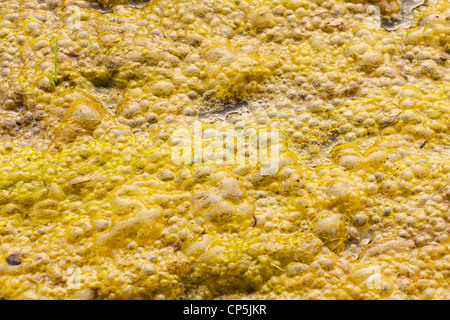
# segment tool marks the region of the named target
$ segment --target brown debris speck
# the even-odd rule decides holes
[[[257,219],[254,213],[252,213],[253,218],[253,222],[251,228],[255,227],[257,223]]]
[[[426,139],[421,143],[420,148],[422,148],[426,145],[427,141],[427,139]]]
[[[21,264],[21,259],[20,255],[16,254],[10,254],[6,259],[7,264],[10,265],[16,266]]]

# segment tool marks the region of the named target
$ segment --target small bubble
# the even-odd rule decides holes
[[[218,121],[215,121],[215,126],[218,127],[223,127],[224,126],[224,122],[220,120],[216,120]]]

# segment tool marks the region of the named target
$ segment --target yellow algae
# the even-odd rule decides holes
[[[147,209],[142,208],[134,217],[117,220],[112,226],[110,231],[105,234],[99,235],[96,241],[96,250],[100,251],[95,254],[103,254],[102,250],[112,250],[113,248],[117,248],[123,245],[128,245],[127,242],[132,240],[141,245],[147,245],[151,244],[151,241],[158,239],[162,228],[159,221],[161,214],[160,210],[156,209]]]
[[[449,2],[445,0],[413,5],[410,1],[305,1],[295,0],[253,1],[133,1],[121,0],[63,1],[59,3],[12,0],[0,4],[0,299],[449,299],[449,246],[450,165],[449,148],[450,99]],[[54,72],[53,51],[58,38],[58,85],[52,86],[45,75]],[[5,259],[13,253],[21,256],[21,265],[10,266]]]

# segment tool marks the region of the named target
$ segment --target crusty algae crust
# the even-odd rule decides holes
[[[395,1],[306,1],[298,0],[248,1],[46,1],[1,1],[0,6],[1,101],[0,110],[0,298],[10,299],[450,299],[450,207],[450,77],[449,67],[450,8],[448,0],[432,1],[416,9],[412,27],[389,32],[370,23],[368,5],[379,5],[384,18],[397,13],[400,5]],[[173,135],[176,129],[185,126],[191,134],[198,119],[215,119],[220,121],[202,122],[205,148],[212,144],[211,129],[251,135],[268,128],[281,131],[280,142],[272,141],[281,154],[277,174],[261,175],[261,162],[255,165],[219,164],[209,159],[201,163],[175,165],[170,150],[177,142]],[[58,37],[58,86],[52,86],[45,75],[53,72],[53,47]],[[79,9],[79,29],[67,22],[75,11],[67,9],[76,4]],[[7,265],[5,258],[18,253],[22,259],[21,265]]]

